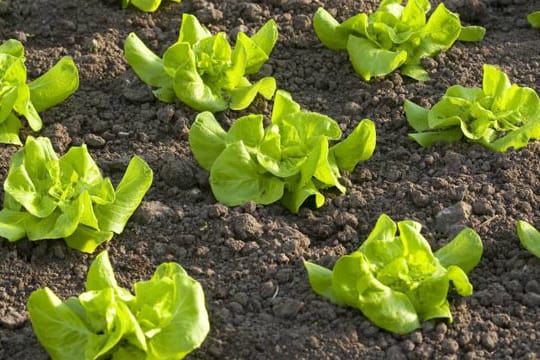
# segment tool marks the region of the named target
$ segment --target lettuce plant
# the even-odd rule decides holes
[[[179,264],[173,262],[160,264],[149,281],[141,281],[134,284],[134,295],[117,284],[107,251],[104,251],[98,255],[89,268],[85,292],[76,297],[71,297],[63,302],[48,288],[43,288],[33,292],[28,301],[27,306],[34,331],[38,339],[53,360],[71,360],[75,359],[88,360],[111,358],[116,360],[159,359],[182,359],[189,353],[200,346],[209,332],[209,321],[202,287],[197,281],[190,277]]]
[[[526,17],[531,25],[532,26],[536,28],[540,28],[540,11],[536,11],[531,13]]]
[[[537,257],[540,258],[540,232],[534,227],[526,221],[519,221],[516,223],[517,233],[520,241],[524,248]]]
[[[246,76],[257,73],[267,60],[277,40],[278,34],[276,23],[271,19],[251,38],[242,32],[238,34],[234,50],[230,45],[224,32],[213,35],[192,15],[184,13],[178,41],[166,50],[162,59],[149,50],[134,33],[129,34],[124,47],[126,60],[143,82],[157,88],[154,93],[157,98],[164,102],[173,102],[175,97],[194,109],[200,111],[222,111],[228,108],[239,110],[247,108],[259,93],[267,99],[272,97],[276,88],[276,80],[272,77],[265,77],[252,84]]]
[[[530,139],[540,139],[540,100],[536,92],[530,88],[511,84],[506,74],[495,67],[490,65],[484,65],[483,85],[481,89],[476,87],[468,88],[458,85],[449,87],[442,99],[429,110],[415,104],[407,100],[404,106],[408,123],[418,132],[408,135],[422,146],[427,147],[436,142],[451,142],[458,141],[464,136],[470,141],[479,143],[493,151],[504,152],[511,147],[517,149],[527,146]]]
[[[479,41],[484,37],[485,29],[477,26],[463,27],[460,22],[458,15],[449,11],[442,2],[427,20],[426,14],[431,6],[428,0],[409,0],[406,6],[401,6],[402,0],[382,0],[379,9],[372,14],[360,13],[340,23],[329,13],[323,8],[319,8],[314,16],[313,24],[316,34],[324,45],[333,50],[347,50],[354,69],[361,77],[367,81],[374,76],[384,76],[399,68],[402,74],[417,80],[428,80],[429,76],[421,64],[421,59],[425,57],[432,57],[441,51],[449,49],[456,40],[467,41]]]
[[[19,41],[11,39],[0,44],[0,143],[22,145],[19,136],[19,130],[22,124],[17,116],[23,116],[32,130],[37,131],[42,128],[42,121],[38,113],[62,102],[78,88],[79,83],[78,70],[70,57],[64,57],[46,73],[34,80],[27,83],[27,74],[25,64],[24,47]]]
[[[71,147],[67,153],[58,158],[48,138],[34,138],[29,136],[24,147],[11,158],[9,171],[4,184],[4,207],[0,212],[0,236],[14,242],[25,237],[32,240],[64,238],[68,246],[84,252],[93,252],[98,245],[111,239],[114,233],[118,234],[122,232],[129,218],[137,208],[152,182],[153,174],[149,166],[140,158],[136,156],[132,158],[122,179],[115,190],[109,178],[104,179],[98,167],[88,152],[86,145]]]
[[[162,1],[163,0],[121,0],[121,5],[124,10],[126,8],[131,4],[140,10],[146,12],[153,12],[157,10],[157,9],[160,5]],[[182,1],[183,0],[169,0],[178,3]]]
[[[447,296],[451,281],[459,295],[471,296],[473,289],[466,275],[480,262],[483,250],[481,239],[472,229],[464,229],[449,243],[433,254],[428,242],[421,234],[421,225],[413,221],[402,221],[395,224],[391,218],[383,214],[379,218],[375,227],[363,244],[355,251],[338,259],[332,270],[309,262],[304,262],[312,288],[318,294],[334,303],[358,308],[374,325],[398,334],[406,334],[421,326],[421,321],[436,318],[448,318],[451,323],[452,319]]]
[[[318,190],[333,187],[345,192],[344,186],[339,183],[340,170],[352,171],[358,162],[367,160],[373,153],[376,141],[375,126],[371,120],[364,119],[345,140],[330,146],[330,140],[339,140],[342,135],[339,125],[329,117],[317,113],[302,111],[297,103],[293,101],[288,93],[278,90],[274,104],[270,125],[263,128],[263,115],[249,115],[237,119],[226,133],[210,112],[204,112],[198,115],[190,130],[189,137],[190,145],[195,158],[202,167],[210,172],[210,184],[214,195],[218,201],[230,206],[240,205],[250,201],[262,204],[269,204],[281,200],[284,205],[294,213],[298,212],[301,205],[310,197],[314,197],[316,208],[324,205],[324,197]]]

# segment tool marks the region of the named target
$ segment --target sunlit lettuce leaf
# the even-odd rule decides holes
[[[21,123],[17,116],[21,116],[25,118],[30,128],[35,131],[39,131],[42,127],[42,120],[38,113],[60,103],[77,90],[79,83],[78,71],[72,59],[66,56],[62,58],[48,71],[36,79],[27,83],[27,74],[25,65],[24,48],[19,41],[11,39],[0,44],[0,143],[22,145],[18,135]]]
[[[526,221],[519,221],[516,223],[517,233],[520,241],[524,248],[537,257],[540,258],[540,232],[534,227]]]
[[[346,305],[357,308],[378,327],[399,334],[406,334],[420,327],[422,321],[435,318],[446,318],[452,320],[447,297],[450,281],[459,295],[470,296],[473,290],[466,274],[478,264],[483,251],[481,241],[477,234],[471,229],[465,229],[453,240],[434,254],[425,238],[421,234],[421,225],[413,221],[402,221],[396,224],[388,216],[383,214],[368,237],[355,252],[339,257],[331,271],[309,262],[304,262],[312,288],[316,293],[337,304]]]
[[[128,36],[124,45],[125,58],[142,81],[155,88],[154,93],[161,101],[174,102],[174,96],[195,110],[216,112],[227,109],[240,110],[247,108],[259,93],[268,100],[272,97],[276,89],[275,78],[266,77],[252,84],[246,75],[257,73],[268,58],[278,38],[277,25],[274,20],[270,20],[250,38],[244,33],[238,33],[234,50],[228,43],[226,34],[222,32],[212,35],[193,15],[183,14],[178,41],[167,49],[161,59],[145,46],[133,32]]]
[[[278,89],[271,118],[271,123],[264,128],[262,115],[247,115],[236,120],[226,132],[210,112],[203,112],[197,116],[190,130],[189,141],[194,157],[201,166],[210,172],[210,185],[217,200],[229,206],[240,205],[250,201],[262,204],[268,204],[281,200],[283,204],[294,213],[298,212],[303,203],[312,197],[315,207],[323,206],[325,198],[319,190],[334,187],[344,193],[346,189],[339,181],[341,170],[353,171],[357,164],[370,158],[375,148],[375,125],[369,120],[364,118],[345,140],[331,145],[331,142],[340,140],[342,133],[338,124],[327,116],[313,112],[303,111],[287,92]]]
[[[118,286],[106,250],[98,255],[90,267],[86,287],[86,292],[62,302],[50,289],[46,288],[35,291],[31,294],[27,306],[34,331],[38,339],[53,360],[60,359],[74,359],[95,360],[104,358],[123,359],[182,359],[189,353],[200,346],[209,332],[209,321],[202,287],[198,282],[190,277],[181,266],[175,263],[165,263],[160,265],[150,280],[134,283],[135,295]]]
[[[341,23],[322,7],[316,11],[313,20],[314,31],[325,46],[333,50],[347,50],[355,71],[367,82],[373,77],[384,76],[401,67],[401,73],[417,80],[424,81],[429,79],[429,74],[423,69],[420,60],[425,57],[432,57],[441,51],[449,49],[456,40],[469,41],[482,41],[486,29],[478,26],[465,27],[461,25],[458,15],[449,11],[442,3],[434,10],[428,19],[427,14],[430,9],[430,3],[426,0],[410,0],[403,6],[400,1],[383,1],[377,10],[371,14],[359,13]]]
[[[59,158],[56,154],[49,139],[29,136],[24,147],[11,158],[9,171],[4,186],[4,208],[0,213],[0,235],[12,242],[26,237],[30,240],[65,238],[69,246],[85,252],[92,252],[102,243],[111,239],[114,233],[121,233],[129,218],[137,208],[152,182],[152,171],[140,157],[133,157],[120,183],[115,190],[110,180],[102,177],[101,172],[88,152],[86,145],[70,148],[66,154]]]
[[[144,12],[153,12],[157,10],[162,2],[162,0],[121,0],[121,4],[122,8],[126,8],[131,4],[135,7]],[[170,0],[170,1],[178,3],[182,1],[183,0]]]
[[[442,99],[429,110],[421,107],[407,100],[404,104],[404,108],[408,122],[417,132],[408,135],[422,146],[429,146],[435,143],[448,143],[457,141],[464,137],[470,141],[479,143],[489,149],[499,152],[505,152],[510,148],[519,149],[527,146],[530,140],[540,139],[540,98],[534,89],[511,84],[507,75],[494,66],[485,64],[484,68],[483,83],[482,88],[468,88],[458,85],[449,87]]]
[[[532,26],[536,28],[540,28],[540,11],[537,11],[530,13],[527,15],[527,19],[528,21],[531,25]]]

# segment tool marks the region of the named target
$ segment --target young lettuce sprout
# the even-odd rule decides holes
[[[85,292],[76,297],[71,297],[64,302],[47,287],[34,291],[30,296],[27,305],[33,329],[38,339],[53,360],[137,359],[182,359],[202,344],[208,333],[210,328],[203,289],[199,283],[188,275],[179,264],[173,262],[160,264],[151,279],[137,282],[133,286],[135,294],[117,284],[107,251],[103,251],[95,259],[89,268]]]
[[[46,73],[34,80],[27,83],[27,74],[25,64],[24,48],[21,42],[12,39],[0,44],[0,143],[22,145],[19,136],[19,130],[22,124],[17,116],[23,116],[32,130],[39,131],[42,127],[42,121],[38,113],[60,103],[77,90],[79,83],[78,71],[71,57],[64,57]]]
[[[404,107],[408,122],[417,132],[408,135],[422,146],[426,147],[438,142],[447,143],[458,141],[464,136],[470,141],[478,143],[493,151],[504,152],[511,147],[517,150],[526,146],[531,139],[540,139],[540,100],[538,94],[531,88],[511,84],[507,75],[492,65],[484,65],[483,84],[482,88],[468,88],[458,85],[449,87],[442,99],[429,110],[406,100]]]
[[[160,5],[162,1],[163,0],[121,0],[121,5],[123,9],[127,8],[130,4],[142,11],[147,12],[153,12],[157,10]],[[178,3],[179,3],[183,0],[169,0]]]
[[[256,33],[251,38],[242,32],[238,33],[234,50],[230,45],[224,32],[213,35],[192,15],[184,13],[178,41],[166,50],[162,59],[156,55],[133,33],[129,34],[124,46],[126,60],[142,81],[155,88],[154,95],[163,102],[172,103],[176,97],[195,110],[216,112],[227,109],[240,110],[247,108],[259,93],[267,99],[271,99],[276,89],[276,80],[272,77],[265,77],[253,83],[249,82],[248,75],[257,73],[268,59],[278,37],[277,24],[271,19]]]
[[[467,275],[480,261],[483,251],[483,247],[480,237],[471,229],[463,229],[453,240],[433,254],[428,242],[421,234],[421,224],[409,220],[396,223],[384,213],[379,218],[373,230],[368,237],[354,253],[340,257],[331,270],[307,261],[304,262],[312,288],[319,295],[334,303],[358,308],[371,321],[377,326],[398,334],[406,334],[420,327],[422,321],[437,318],[447,318],[451,323],[452,317],[447,297],[450,281],[459,295],[468,296],[472,294],[473,288],[468,279]]]
[[[540,11],[536,11],[531,13],[526,17],[531,25],[532,26],[536,28],[540,28]]]
[[[12,241],[16,241],[26,237],[30,240],[55,239],[64,238],[68,246],[83,252],[92,252],[102,243],[111,239],[114,233],[121,234],[128,220],[134,212],[152,183],[153,173],[145,161],[136,156],[132,158],[122,179],[115,190],[109,178],[103,178],[99,169],[88,152],[86,145],[70,148],[68,152],[59,158],[55,152],[49,139],[41,137],[36,139],[29,136],[24,147],[11,158],[9,171],[4,184],[4,207],[0,212],[0,236]]]
[[[540,258],[540,232],[534,227],[526,221],[518,221],[516,224],[517,233],[520,241],[524,248],[528,250],[532,254],[539,258]]]
[[[441,3],[435,10],[428,20],[426,15],[431,6],[428,0],[409,0],[406,6],[401,6],[402,0],[384,0],[373,14],[360,13],[340,23],[329,13],[323,8],[319,8],[314,16],[313,23],[316,34],[324,45],[333,50],[347,50],[354,69],[364,80],[369,81],[371,77],[384,76],[399,68],[402,74],[420,81],[429,80],[429,75],[421,64],[421,59],[425,57],[432,57],[441,51],[449,49],[456,40],[473,42],[482,40],[486,30],[478,26],[463,27],[457,14],[451,12]]]
[[[346,139],[332,145],[329,142],[339,140],[342,135],[340,128],[334,120],[318,113],[303,111],[287,92],[278,89],[275,100],[270,125],[263,128],[263,115],[249,115],[237,119],[226,133],[210,112],[204,112],[198,115],[190,130],[189,139],[190,145],[195,158],[202,167],[210,172],[210,185],[217,200],[229,206],[241,205],[251,201],[261,204],[269,204],[280,200],[292,213],[297,213],[301,205],[309,198],[313,197],[316,207],[323,206],[325,198],[319,190],[334,187],[344,193],[346,189],[339,181],[341,170],[352,171],[359,162],[368,160],[374,151],[376,140],[375,127],[372,121],[368,119],[362,120]]]

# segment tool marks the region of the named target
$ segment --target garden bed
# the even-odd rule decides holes
[[[144,14],[133,8],[121,10],[117,1],[5,0],[0,5],[0,40],[17,37],[26,47],[29,78],[36,78],[64,55],[72,55],[80,71],[80,89],[65,102],[42,114],[44,125],[41,135],[50,137],[58,153],[85,142],[104,173],[118,183],[131,156],[140,154],[155,171],[154,184],[123,233],[107,244],[120,285],[129,287],[133,282],[150,277],[157,265],[168,260],[180,263],[204,287],[212,331],[201,348],[189,356],[194,359],[256,359],[483,358],[536,359],[540,351],[540,261],[520,246],[515,230],[515,221],[521,219],[540,225],[540,144],[535,142],[522,151],[499,154],[466,142],[423,149],[406,136],[410,131],[401,107],[405,98],[426,106],[436,103],[449,85],[480,86],[483,63],[496,64],[516,83],[540,91],[540,32],[527,24],[525,14],[540,9],[540,2],[523,0],[445,1],[448,7],[461,13],[464,23],[485,25],[488,34],[480,43],[457,43],[451,50],[424,63],[433,80],[422,83],[394,74],[366,83],[355,74],[345,53],[335,53],[321,46],[311,27],[311,16],[320,4],[333,11],[339,20],[376,7],[379,1],[325,0],[212,1],[186,0],[181,4],[165,3],[155,14]],[[158,102],[123,60],[123,41],[131,31],[160,54],[176,40],[183,11],[194,14],[213,31],[222,30],[233,36],[240,30],[251,33],[272,17],[280,27],[280,38],[263,72],[276,78],[279,88],[287,90],[304,109],[320,112],[337,120],[346,134],[364,117],[372,118],[377,128],[377,146],[373,157],[342,180],[349,191],[344,195],[328,190],[325,206],[316,210],[304,208],[295,216],[281,205],[229,207],[216,203],[208,184],[208,174],[196,166],[186,136],[196,113],[182,104],[169,105]],[[331,304],[312,292],[301,260],[305,259],[330,267],[340,255],[354,251],[367,236],[382,212],[396,220],[413,219],[425,225],[424,233],[435,250],[447,242],[462,226],[472,226],[484,241],[484,255],[478,267],[469,275],[475,294],[467,298],[449,294],[454,323],[427,321],[422,329],[405,336],[396,336],[373,326],[359,311]],[[82,293],[88,267],[95,255],[85,255],[66,247],[62,240],[30,242],[25,240],[15,243],[0,241],[0,359],[44,359],[48,357],[33,334],[25,304],[31,292],[46,285],[63,298]],[[0,151],[0,179],[3,183],[15,146],[1,146]],[[271,103],[259,98],[248,111],[270,115]],[[240,114],[229,110],[216,117],[226,127]]]

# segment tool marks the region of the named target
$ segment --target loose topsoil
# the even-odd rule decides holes
[[[64,103],[42,114],[44,127],[40,134],[51,138],[58,153],[85,142],[105,174],[118,182],[131,156],[141,154],[155,171],[154,184],[124,231],[107,244],[119,283],[126,287],[139,280],[149,278],[159,263],[176,260],[204,286],[212,329],[203,346],[189,356],[193,359],[434,359],[538,359],[540,352],[540,261],[520,246],[513,224],[520,218],[540,226],[540,143],[533,143],[521,151],[498,154],[465,142],[423,149],[407,138],[408,128],[402,107],[405,98],[427,106],[436,103],[449,85],[481,86],[483,63],[497,64],[514,82],[540,90],[540,31],[527,25],[526,14],[540,8],[540,1],[514,0],[465,0],[445,2],[448,7],[460,13],[463,22],[487,27],[486,39],[479,43],[457,43],[451,50],[424,63],[433,79],[423,83],[404,78],[398,72],[366,83],[355,74],[345,53],[335,53],[321,46],[312,29],[311,18],[318,6],[325,6],[341,20],[359,12],[377,8],[379,1],[325,0],[212,1],[186,0],[181,4],[165,2],[155,14],[144,14],[133,8],[121,10],[117,0],[4,0],[0,6],[0,39],[16,38],[25,43],[30,80],[47,70],[63,55],[73,56],[81,75],[80,89]],[[374,156],[342,179],[348,190],[344,196],[329,190],[325,206],[316,210],[306,208],[294,216],[279,204],[259,206],[252,203],[232,209],[215,202],[208,184],[208,174],[198,168],[190,152],[186,134],[196,113],[182,104],[169,105],[158,102],[146,85],[140,82],[123,59],[122,44],[129,32],[135,32],[159,54],[176,40],[182,12],[193,13],[213,31],[226,31],[233,39],[239,30],[251,33],[272,17],[280,27],[280,39],[263,71],[276,77],[280,88],[290,91],[303,108],[332,116],[347,133],[364,117],[373,119],[377,127],[377,146]],[[435,250],[444,244],[464,226],[472,226],[482,237],[485,249],[481,263],[469,276],[476,291],[466,299],[449,293],[454,322],[427,321],[422,329],[401,337],[375,328],[358,310],[333,305],[312,292],[302,262],[303,258],[329,267],[342,255],[355,250],[366,237],[382,212],[396,220],[413,219],[425,225],[424,233]],[[67,248],[62,240],[8,243],[0,240],[0,359],[47,359],[32,331],[25,304],[31,292],[46,285],[63,298],[82,293],[88,267],[94,257]],[[0,181],[4,181],[15,146],[0,146]],[[269,115],[271,103],[258,99],[248,111]],[[224,126],[229,126],[240,113],[226,112],[217,116]]]

